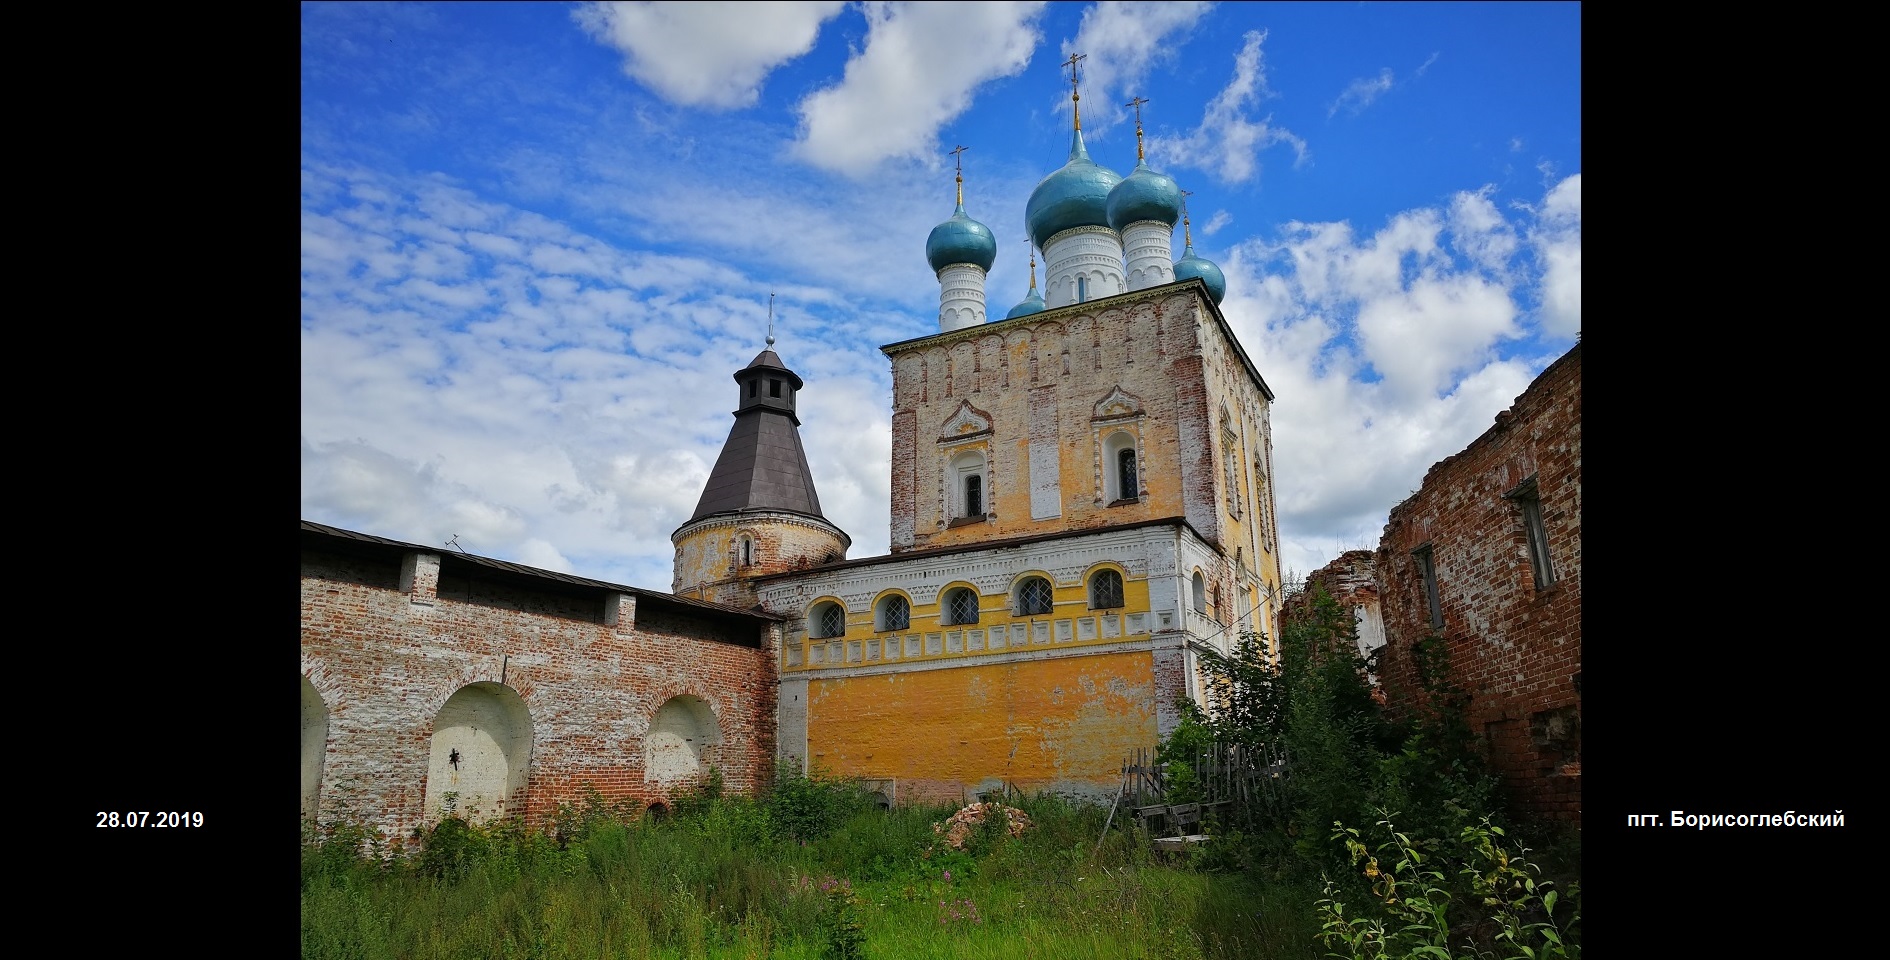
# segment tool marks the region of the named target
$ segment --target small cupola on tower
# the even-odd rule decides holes
[[[1172,232],[1181,214],[1181,197],[1179,187],[1173,179],[1150,168],[1146,163],[1140,109],[1148,100],[1137,96],[1127,104],[1136,110],[1137,164],[1133,172],[1109,192],[1106,208],[1109,225],[1122,236],[1128,289],[1134,291],[1170,282],[1174,279],[1172,259]]]
[[[1034,245],[1031,249],[1030,262],[1030,285],[1027,297],[1011,308],[1004,319],[1011,319],[1041,312],[1047,308],[1044,298],[1038,293],[1035,272]]]
[[[1198,278],[1205,284],[1214,303],[1219,306],[1225,294],[1225,280],[1221,270],[1213,263],[1195,254],[1192,247],[1191,232],[1185,206],[1187,191],[1183,191],[1183,221],[1185,246],[1183,258],[1174,264],[1174,280]]]
[[[956,208],[952,217],[933,228],[927,240],[926,249],[927,259],[941,283],[939,326],[943,332],[983,323],[986,319],[985,279],[996,255],[995,238],[989,228],[966,215],[963,198],[962,155],[967,148],[961,145],[950,151],[958,157]]]
[[[1084,54],[1074,54],[1064,65],[1072,70],[1073,131],[1069,158],[1065,165],[1042,180],[1031,194],[1026,207],[1027,226],[1035,244],[1045,252],[1046,278],[1045,301],[1052,308],[1127,292],[1122,267],[1123,252],[1122,239],[1109,224],[1106,207],[1110,192],[1122,181],[1120,175],[1091,161],[1081,133],[1077,67]]]
[[[672,593],[744,607],[755,604],[752,577],[844,559],[851,538],[824,517],[798,430],[797,395],[804,382],[775,354],[771,306],[767,347],[733,376],[739,388],[735,420],[690,519],[671,535],[675,553]]]

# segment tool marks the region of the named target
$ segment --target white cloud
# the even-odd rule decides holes
[[[1061,44],[1061,58],[1066,61],[1074,53],[1084,54],[1079,73],[1085,130],[1099,132],[1133,115],[1123,104],[1142,93],[1141,86],[1153,66],[1176,57],[1196,22],[1214,6],[1207,2],[1165,2],[1098,2],[1085,10],[1075,37]],[[1147,110],[1163,111],[1167,105],[1145,109],[1145,123],[1151,115]],[[1067,111],[1070,105],[1066,91],[1060,109]]]
[[[584,3],[572,11],[573,18],[594,37],[625,55],[624,72],[666,99],[682,105],[729,109],[753,105],[768,72],[812,50],[822,24],[839,13],[845,4],[839,0],[812,2],[721,2],[715,3],[625,2]]]
[[[1232,222],[1232,217],[1225,209],[1219,209],[1200,227],[1200,232],[1205,236],[1211,236]]]
[[[1206,106],[1201,123],[1184,137],[1151,137],[1147,150],[1151,165],[1170,169],[1188,167],[1209,172],[1224,183],[1242,183],[1255,176],[1258,151],[1280,142],[1294,148],[1297,162],[1306,158],[1306,143],[1290,131],[1272,125],[1270,119],[1253,120],[1248,114],[1259,102],[1273,96],[1267,86],[1262,51],[1265,31],[1248,31],[1241,51],[1236,55],[1234,75],[1227,86]]]
[[[1541,261],[1541,321],[1545,332],[1563,336],[1573,336],[1579,332],[1581,323],[1581,176],[1576,173],[1554,186],[1544,200],[1535,231],[1530,238]]]
[[[1348,109],[1354,115],[1360,113],[1381,95],[1393,88],[1393,72],[1388,68],[1383,68],[1377,77],[1356,79],[1339,95],[1328,110],[1328,117],[1335,116],[1341,109]]]
[[[855,176],[866,174],[882,161],[892,157],[937,158],[937,130],[969,107],[976,88],[992,80],[1020,73],[1027,65],[1040,36],[1035,23],[1045,3],[863,3],[868,27],[864,48],[849,59],[842,80],[807,97],[800,105],[801,129],[795,152],[815,167]]]

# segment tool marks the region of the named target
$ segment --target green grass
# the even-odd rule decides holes
[[[961,851],[951,850],[931,829],[953,809],[843,810],[828,823],[809,829],[805,802],[779,819],[765,802],[732,797],[707,800],[671,822],[656,823],[597,813],[565,823],[562,838],[517,827],[436,832],[425,854],[355,857],[359,832],[305,844],[302,875],[303,958],[469,958],[846,958],[1030,958],[1084,960],[1115,958],[1313,958],[1325,956],[1318,943],[1317,889],[1155,860],[1142,839],[1118,826],[1103,839],[1104,810],[1047,800],[1019,801],[1034,823],[1020,838],[982,830]]]

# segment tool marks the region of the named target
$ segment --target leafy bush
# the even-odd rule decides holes
[[[1318,902],[1325,944],[1346,950],[1332,956],[1362,960],[1442,957],[1451,960],[1546,960],[1550,958],[1579,958],[1580,888],[1572,885],[1565,904],[1552,881],[1539,880],[1540,868],[1526,860],[1527,848],[1509,849],[1504,830],[1485,819],[1462,830],[1452,847],[1460,856],[1440,855],[1437,844],[1418,840],[1394,827],[1392,814],[1382,812],[1374,835],[1380,840],[1374,848],[1357,829],[1334,823],[1333,838],[1342,843],[1371,890],[1373,908],[1349,916],[1339,884],[1328,880],[1325,898]]]
[[[784,762],[778,766],[774,783],[767,795],[765,803],[776,827],[784,838],[800,842],[811,842],[829,835],[856,814],[872,807],[869,795],[855,781],[825,774],[821,772],[803,773],[792,763]]]

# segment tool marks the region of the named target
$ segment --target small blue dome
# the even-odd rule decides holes
[[[1221,270],[1213,263],[1194,254],[1191,242],[1184,252],[1184,257],[1175,263],[1174,269],[1176,281],[1197,277],[1204,282],[1213,301],[1218,306],[1225,296],[1225,279]]]
[[[973,264],[988,272],[996,257],[996,242],[993,234],[985,225],[968,217],[961,203],[956,208],[952,217],[934,228],[929,235],[926,245],[926,257],[935,273],[952,264]]]
[[[1034,242],[1041,248],[1057,233],[1079,226],[1109,226],[1107,207],[1110,193],[1123,179],[1115,172],[1096,164],[1090,159],[1079,129],[1074,131],[1069,159],[1064,166],[1041,181],[1030,195],[1026,210],[1027,226]]]
[[[1171,229],[1181,219],[1181,193],[1174,180],[1149,168],[1145,162],[1138,162],[1137,167],[1108,194],[1106,206],[1109,225],[1118,232],[1133,222],[1152,220],[1167,224]]]
[[[1042,312],[1047,309],[1046,303],[1033,285],[1027,298],[1013,307],[1005,316],[1006,320]]]

